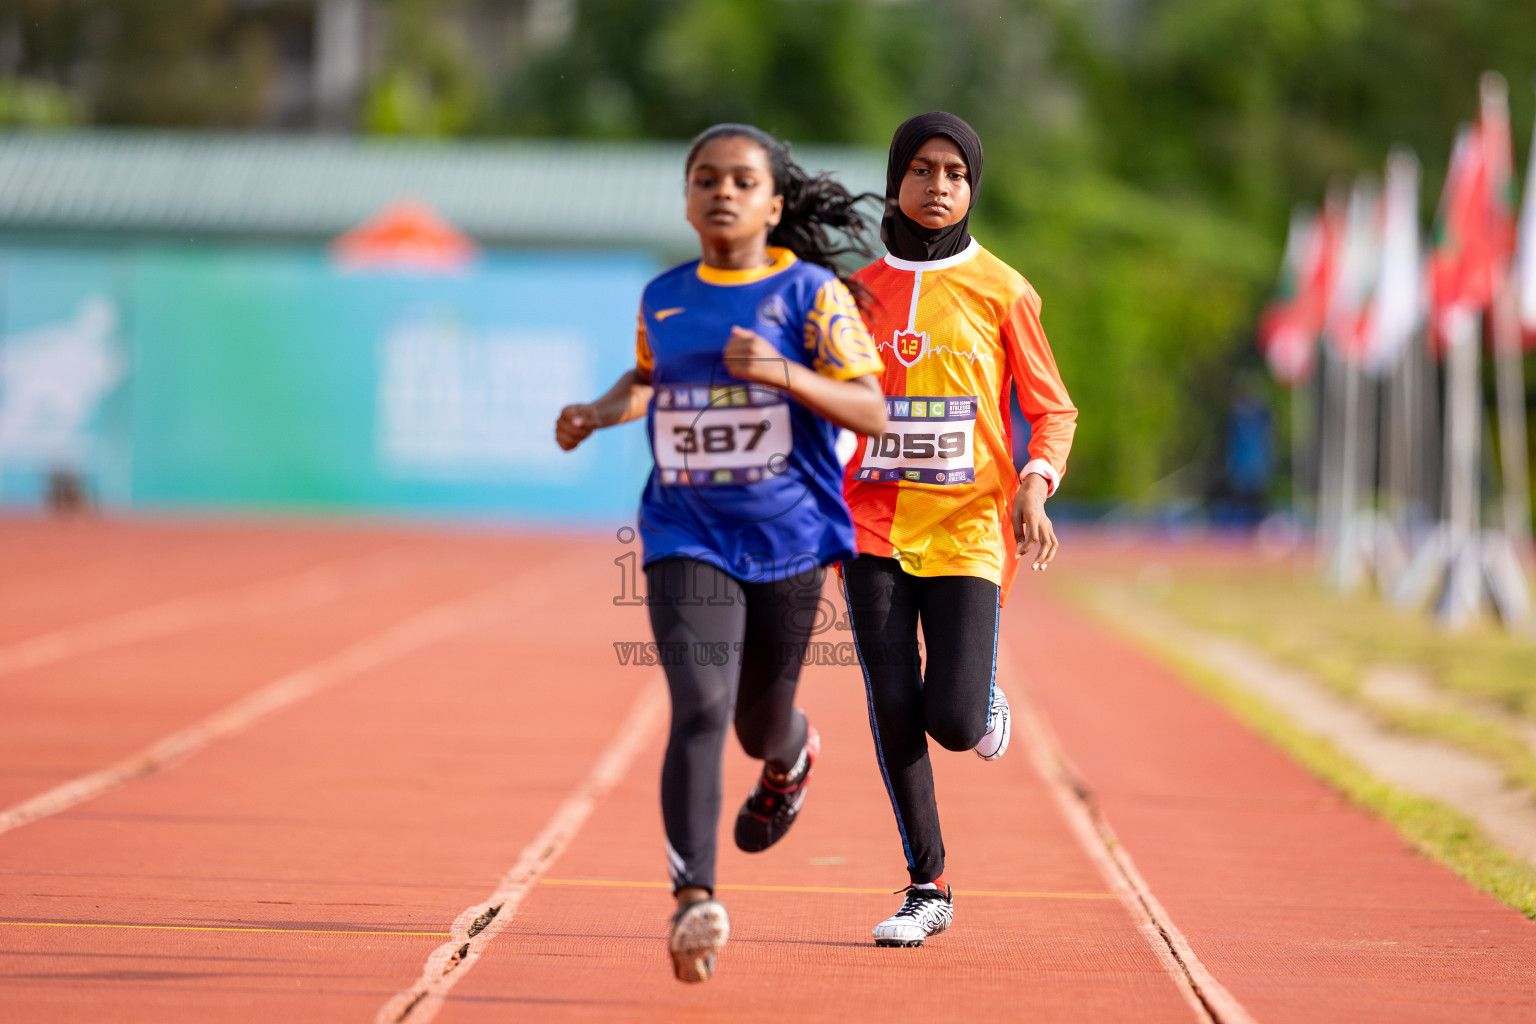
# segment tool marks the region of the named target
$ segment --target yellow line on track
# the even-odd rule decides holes
[[[0,927],[102,928],[111,929],[219,932],[346,935],[375,936],[426,936],[435,937],[448,936],[449,932],[429,931],[356,930],[218,926],[188,926],[144,924],[44,921],[0,920]]]
[[[779,892],[817,894],[858,894],[891,895],[892,890],[872,888],[720,884],[716,888],[723,891]],[[1055,899],[1112,900],[1118,898],[1112,893],[1093,893],[969,890],[955,890],[956,896]],[[669,883],[657,881],[639,881],[543,878],[539,882],[544,885],[602,887],[647,888],[671,888]]]

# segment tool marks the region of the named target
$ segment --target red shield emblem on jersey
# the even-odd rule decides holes
[[[927,354],[929,336],[927,332],[907,331],[896,331],[894,335],[894,352],[899,362],[909,368]]]

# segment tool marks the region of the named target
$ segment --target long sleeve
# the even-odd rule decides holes
[[[1029,446],[1030,464],[1024,468],[1024,473],[1036,472],[1048,479],[1050,493],[1054,494],[1065,471],[1076,426],[1077,411],[1064,386],[1039,317],[1040,297],[1028,285],[1015,303],[1003,325],[1002,335],[1021,410],[1032,428]]]

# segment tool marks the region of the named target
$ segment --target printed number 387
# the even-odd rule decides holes
[[[675,446],[675,451],[682,454],[694,454],[700,451],[711,454],[727,453],[739,450],[750,452],[756,448],[762,437],[770,428],[769,421],[764,420],[755,423],[719,424],[705,426],[700,431],[691,426],[675,426],[672,433],[682,439]],[[746,443],[738,446],[738,433],[747,435]],[[702,438],[702,450],[699,444]]]

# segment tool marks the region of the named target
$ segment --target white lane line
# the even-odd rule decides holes
[[[390,562],[382,555],[372,555],[350,566],[336,562],[319,565],[292,575],[228,589],[190,595],[46,632],[0,648],[0,676],[32,669],[109,648],[154,639],[214,623],[303,610],[331,602],[352,591],[404,576],[404,567]]]
[[[641,691],[629,714],[585,780],[579,783],[534,840],[525,849],[488,899],[464,909],[451,925],[452,938],[429,954],[419,980],[387,1001],[375,1017],[376,1024],[424,1024],[438,1013],[449,990],[473,967],[495,936],[507,926],[521,902],[573,840],[591,813],[628,769],[634,758],[665,721],[668,703],[664,681],[658,676]]]
[[[1050,790],[1076,839],[1130,912],[1141,933],[1200,1021],[1209,1024],[1258,1024],[1227,989],[1210,974],[1139,873],[1131,857],[1093,801],[1091,791],[1068,760],[1016,671],[1010,648],[999,639],[998,673],[1009,677],[1008,693],[1015,725],[1021,728],[1032,765]]]
[[[497,622],[518,611],[545,604],[552,598],[548,588],[537,588],[528,581],[537,574],[550,572],[549,565],[522,572],[516,579],[471,596],[441,603],[368,637],[323,660],[279,678],[196,723],[159,740],[147,749],[0,811],[0,834],[65,810],[128,783],[162,771],[211,744],[246,729],[266,717],[348,679],[434,643]]]

